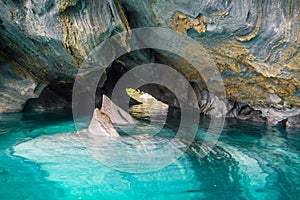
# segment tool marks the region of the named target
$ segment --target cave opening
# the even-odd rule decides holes
[[[137,102],[137,104],[131,105],[129,112],[134,117],[143,120],[160,121],[167,117],[168,113],[169,107],[168,105],[158,100],[154,97],[148,93],[145,92],[139,89],[127,88],[126,89],[126,93],[133,99]]]

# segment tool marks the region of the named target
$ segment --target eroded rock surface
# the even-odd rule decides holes
[[[268,2],[260,0],[256,1],[220,1],[216,0],[200,1],[183,1],[179,0],[171,1],[158,0],[154,1],[145,1],[139,4],[134,0],[121,0],[126,12],[135,16],[135,20],[128,21],[132,27],[149,26],[155,26],[171,28],[181,34],[187,35],[198,41],[207,51],[217,65],[224,81],[227,98],[233,101],[249,105],[255,110],[261,110],[254,115],[262,117],[257,121],[267,121],[272,124],[277,124],[281,121],[299,113],[300,99],[299,92],[300,84],[299,40],[300,18],[298,1],[276,1]],[[164,61],[168,64],[181,71],[189,80],[198,83],[199,89],[205,89],[205,86],[195,74],[187,72],[187,64],[176,62]],[[228,103],[220,101],[211,104],[209,113],[220,115],[228,112]],[[205,106],[211,99],[212,94],[206,99],[201,98]],[[246,120],[254,116],[241,117]]]
[[[56,85],[64,88],[64,84],[73,84],[74,77],[81,62],[95,46],[115,33],[124,31],[129,28],[126,19],[120,6],[117,1],[110,0],[100,1],[72,0],[64,0],[60,1],[50,0],[44,1],[38,0],[18,1],[6,0],[0,2],[0,44],[0,61],[1,65],[0,70],[1,75],[0,82],[1,91],[0,98],[1,105],[0,112],[11,112],[21,111],[24,105],[29,98],[34,98],[38,97],[41,91],[40,86],[45,86],[49,84]]]
[[[152,62],[157,62],[168,65],[179,71],[199,89],[198,98],[202,112],[209,115],[235,117],[277,124],[286,121],[289,125],[294,123],[285,120],[292,119],[300,113],[300,91],[299,40],[300,26],[299,1],[294,0],[284,1],[254,1],[240,0],[228,1],[210,0],[206,1],[158,0],[153,1],[121,0],[88,1],[84,0],[39,0],[15,1],[0,1],[0,61],[1,65],[0,72],[0,112],[10,112],[21,111],[28,99],[39,97],[44,88],[49,85],[67,89],[74,82],[74,77],[80,64],[94,47],[114,34],[134,28],[153,26],[168,28],[172,29],[180,34],[188,36],[198,41],[216,64],[224,81],[227,100],[217,98],[215,94],[206,92],[206,87],[201,76],[197,75],[190,64],[160,50],[145,50],[131,53],[119,59],[112,65],[111,70],[99,85],[107,93],[111,92],[113,83],[127,71],[140,64]],[[172,106],[179,106],[175,97],[166,89],[149,86],[146,91]],[[127,40],[130,34],[119,41],[121,45],[130,50]],[[34,107],[43,108],[42,104],[38,103]],[[61,107],[53,105],[48,109]],[[105,79],[109,83],[104,85]],[[193,55],[192,50],[187,49]]]

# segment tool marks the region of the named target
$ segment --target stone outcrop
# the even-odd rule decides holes
[[[198,96],[202,112],[215,117],[222,116],[234,117],[276,124],[285,124],[289,126],[295,126],[297,117],[300,112],[300,60],[299,42],[300,25],[299,2],[295,0],[282,1],[278,0],[270,1],[224,0],[189,1],[147,0],[143,1],[131,0],[110,0],[98,1],[76,0],[36,0],[18,1],[8,0],[0,2],[0,112],[12,112],[21,111],[26,103],[28,110],[33,109],[42,110],[48,104],[48,110],[64,107],[71,101],[67,96],[71,91],[70,86],[74,81],[74,77],[81,63],[95,46],[115,34],[135,28],[151,26],[163,27],[172,29],[180,34],[189,36],[198,42],[205,49],[217,66],[223,79],[226,91],[227,100],[217,98],[215,94],[207,92],[207,88],[200,76],[196,76],[190,64],[164,52],[150,49],[133,52],[118,59],[113,64],[99,84],[102,93],[110,93],[113,85],[125,72],[142,63],[157,62],[168,65],[181,72],[193,84]],[[176,99],[167,89],[156,86],[149,86],[144,88],[149,93],[172,106],[178,106]],[[51,95],[57,95],[64,100],[51,103],[45,103]],[[119,41],[121,45],[130,50],[126,39],[132,36],[128,35]],[[57,90],[68,90],[65,95]],[[38,100],[28,100],[33,98],[38,98]]]
[[[111,120],[111,124],[112,123],[120,125],[125,125],[136,124],[137,122],[130,114],[121,108],[113,102],[105,95],[103,95],[102,101],[101,112],[106,114]]]
[[[74,0],[60,0],[62,1],[48,0],[44,1],[38,0],[18,1],[6,0],[0,2],[0,6],[1,10],[0,15],[0,64],[1,62],[0,72],[1,76],[0,81],[0,112],[12,112],[21,111],[27,100],[31,98],[37,98],[40,94],[43,88],[49,84],[56,86],[64,87],[64,84],[73,84],[74,77],[81,62],[95,46],[115,33],[125,31],[129,29],[124,13],[119,4],[112,0],[100,1]]]
[[[255,112],[255,116],[260,116],[258,121],[266,121],[272,124],[280,124],[284,120],[299,113],[300,100],[299,91],[300,85],[299,44],[300,14],[298,1],[264,1],[260,0],[254,1],[220,1],[216,0],[200,1],[165,1],[161,0],[147,1],[137,4],[135,0],[121,0],[126,12],[131,16],[129,22],[131,27],[154,26],[171,28],[181,34],[187,35],[198,41],[205,49],[213,59],[217,65],[224,81],[227,98],[232,101],[248,105],[254,110],[260,110]],[[211,104],[209,113],[215,114],[228,113],[228,103],[220,101]],[[173,63],[167,60],[168,64],[187,75],[186,69],[188,65]],[[205,107],[214,95],[210,94],[206,100],[200,95]],[[199,79],[189,81],[196,81],[200,89],[206,89]],[[252,116],[243,116],[242,119],[254,118]]]
[[[286,125],[290,127],[295,127],[299,128],[300,126],[300,114],[293,116],[288,118],[286,122]]]
[[[96,108],[94,111],[91,121],[88,127],[88,131],[93,134],[96,135],[100,135],[102,134],[107,137],[119,137],[119,135],[115,128],[114,128],[113,124],[122,125],[135,125],[137,122],[131,115],[118,106],[107,97],[108,96],[103,95],[101,109]]]

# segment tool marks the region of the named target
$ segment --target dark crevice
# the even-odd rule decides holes
[[[44,88],[44,89],[41,93],[38,98],[33,98],[28,100],[25,105],[22,112],[41,111],[64,110],[71,110],[72,102],[72,90],[73,86],[72,84],[68,84],[52,85],[51,84]]]

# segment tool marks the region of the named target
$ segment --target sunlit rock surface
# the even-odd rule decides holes
[[[137,123],[137,120],[133,119],[133,117],[117,105],[113,102],[105,95],[103,95],[101,110],[99,110],[103,113],[104,113],[112,120],[111,123],[113,123],[121,125],[135,124]]]
[[[153,1],[119,0],[92,1],[82,0],[65,0],[61,1],[49,0],[15,1],[0,1],[0,60],[1,66],[0,89],[0,112],[21,111],[29,98],[37,98],[45,87],[65,89],[71,92],[70,86],[74,82],[74,77],[80,64],[94,47],[112,35],[133,28],[152,26],[164,27],[172,29],[180,34],[188,35],[198,41],[205,49],[218,67],[224,82],[228,101],[218,100],[213,93],[206,95],[204,91],[198,94],[201,100],[200,106],[205,114],[216,116],[230,116],[245,119],[253,119],[274,124],[284,124],[300,113],[299,41],[300,25],[299,2],[294,0],[284,1],[248,1],[244,0],[224,1],[213,0],[203,1],[188,1],[176,0],[172,1],[158,0]],[[108,84],[104,84],[105,79],[99,84],[108,94],[111,90],[114,82],[127,71],[133,67],[142,63],[157,62],[171,66],[182,73],[188,80],[195,83],[202,91],[207,89],[200,76],[196,75],[190,64],[164,52],[156,50],[142,50],[123,57],[113,64],[106,78]],[[170,105],[177,106],[176,98],[165,89],[149,87],[147,92]],[[31,103],[31,108],[42,110],[45,104],[38,103]],[[247,105],[251,107],[251,112],[242,111],[248,114],[235,114]],[[64,104],[57,106],[55,101],[48,109],[65,107],[68,101]],[[119,41],[125,48],[130,49],[127,45],[126,37]]]
[[[129,114],[112,102],[108,97],[104,95],[103,97],[101,109],[100,111],[97,107],[94,111],[93,116],[89,125],[88,130],[91,133],[96,135],[100,135],[102,134],[107,137],[119,137],[118,133],[113,126],[113,122],[114,124],[123,125],[133,125],[137,123],[137,121]]]

